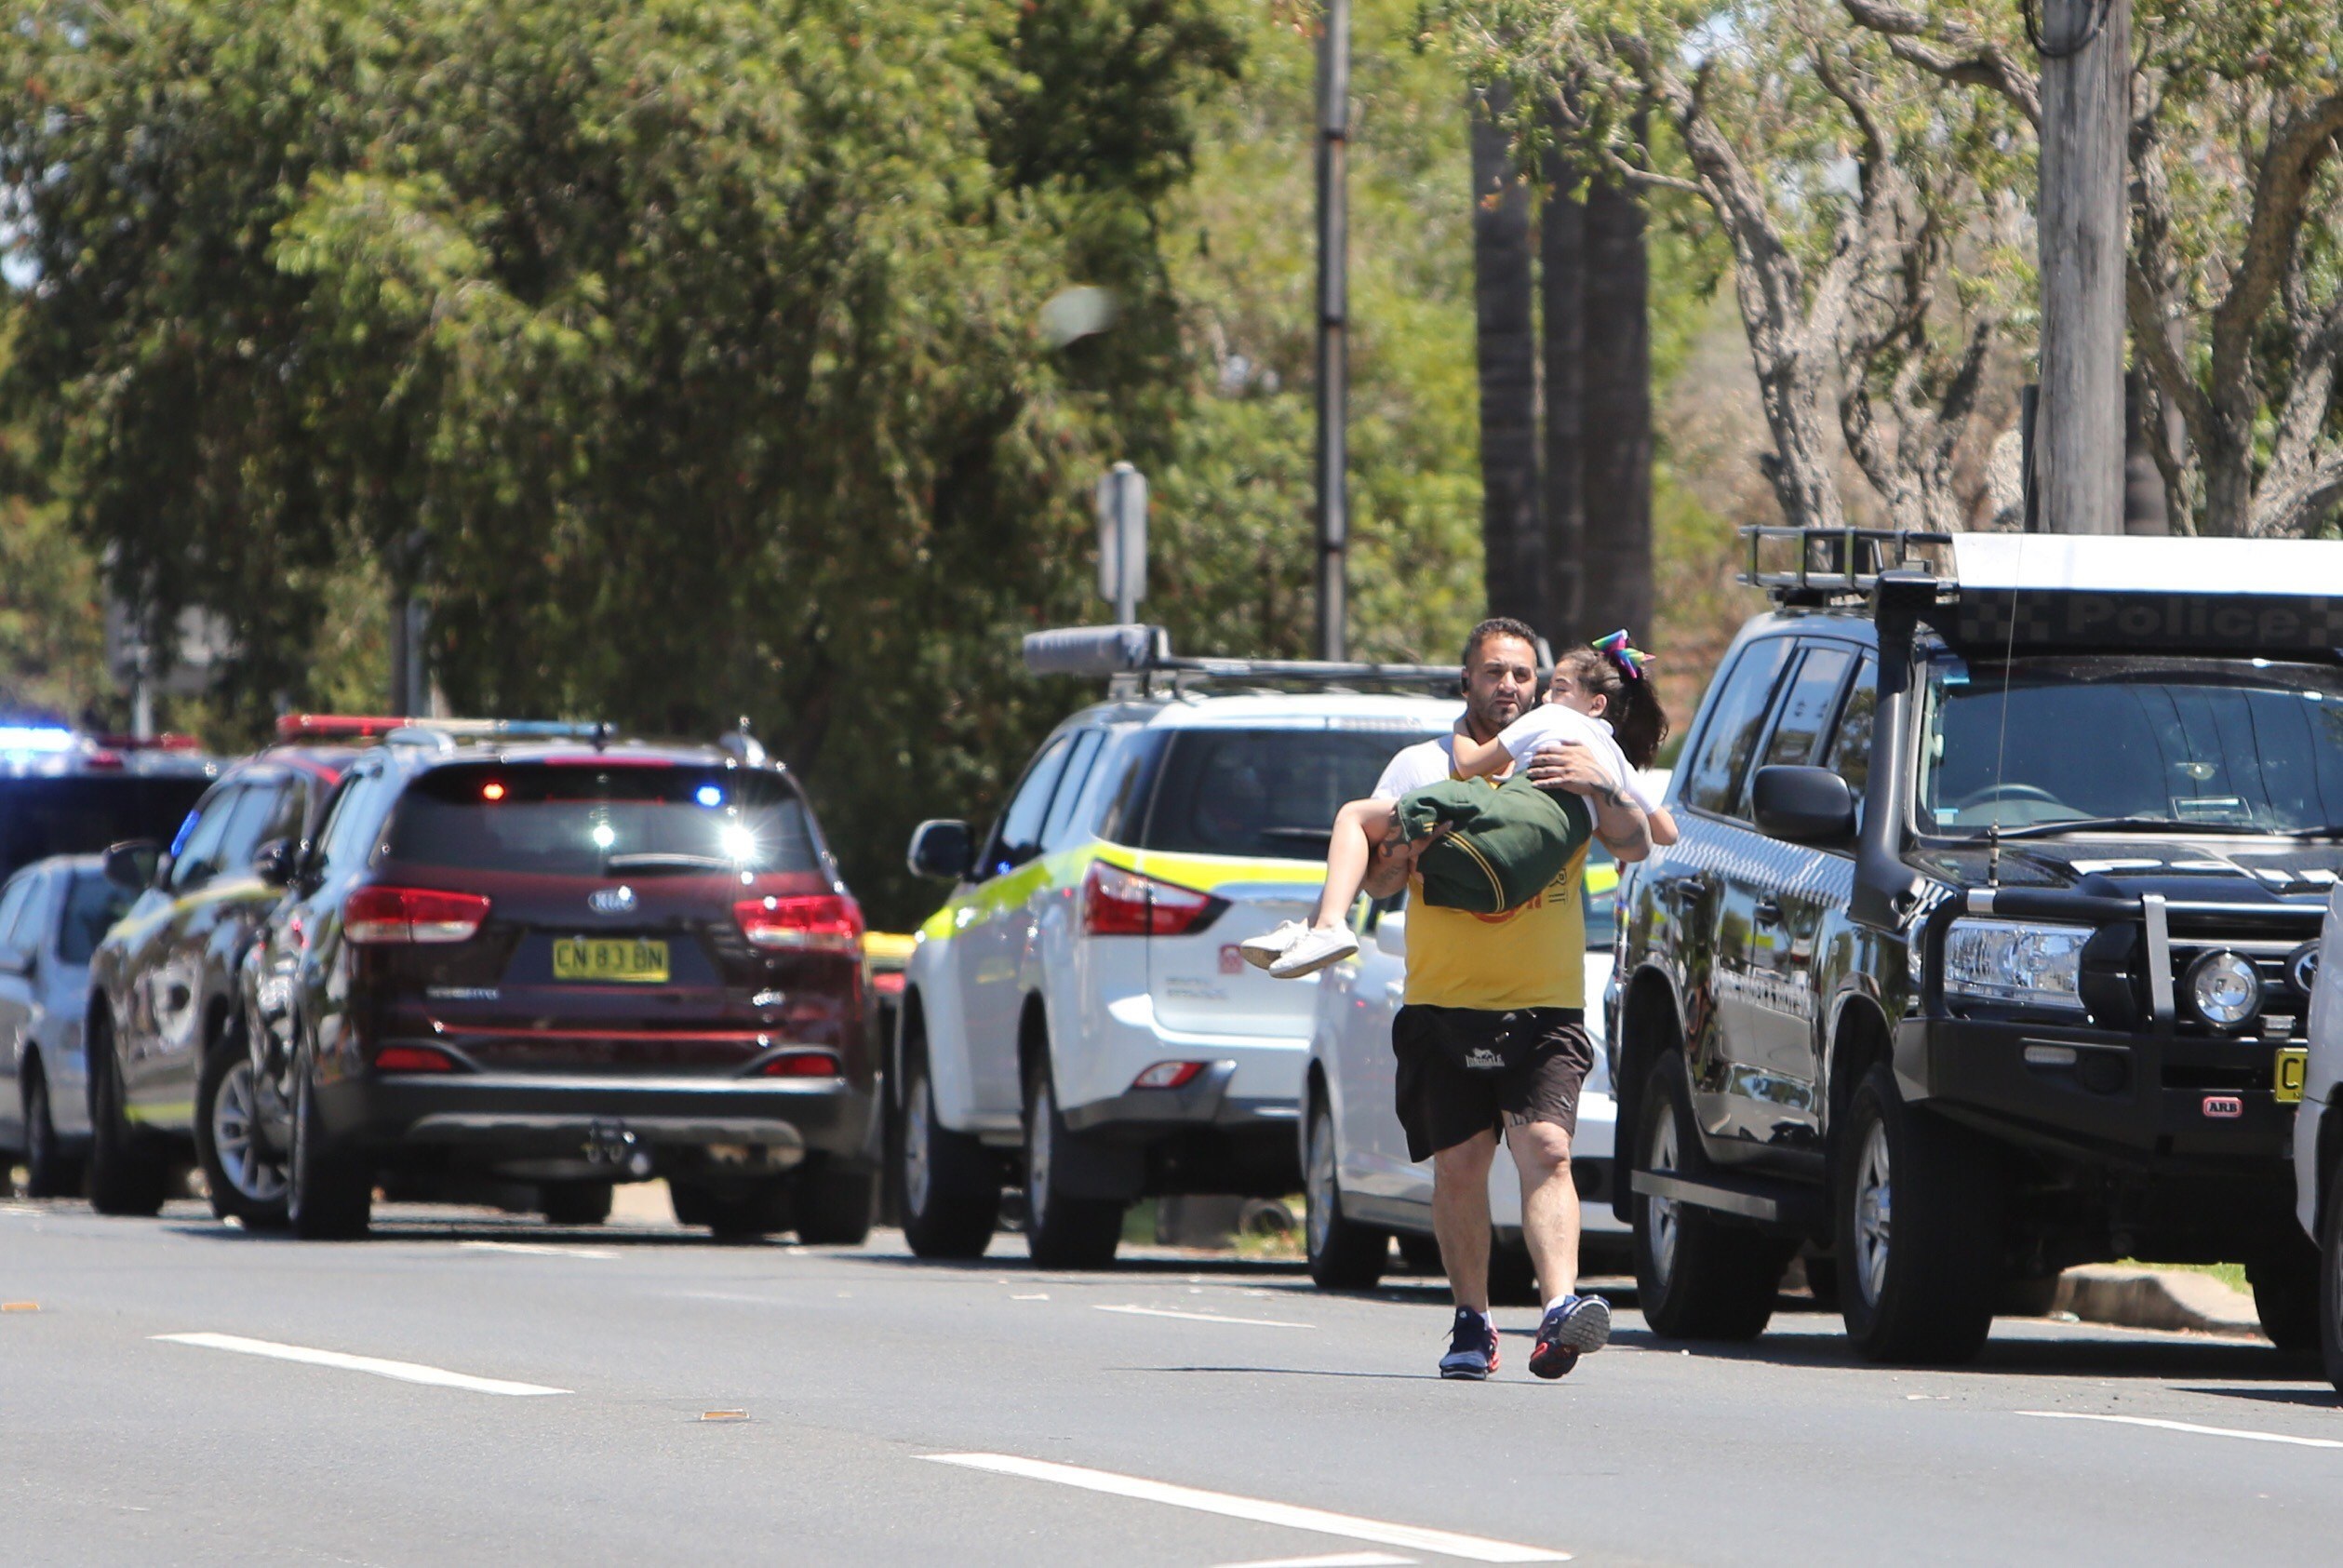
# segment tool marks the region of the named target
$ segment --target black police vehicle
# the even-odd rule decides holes
[[[1750,575],[1776,602],[1736,638],[1691,729],[1669,789],[1682,839],[1634,869],[1624,889],[1610,1038],[1627,1181],[1613,1201],[1634,1228],[1640,1302],[1656,1332],[1675,1337],[1752,1337],[1766,1325],[1786,1262],[1802,1247],[1820,1294],[1835,1289],[1850,1336],[1871,1360],[1959,1361],[1980,1348],[1995,1312],[2042,1296],[2063,1266],[2119,1257],[2244,1263],[2269,1334],[2283,1349],[2316,1344],[2316,1262],[2293,1222],[2289,1143],[2321,915],[2343,855],[2343,543],[1758,529]]]

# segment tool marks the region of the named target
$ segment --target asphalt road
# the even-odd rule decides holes
[[[1555,1385],[1528,1376],[1530,1309],[1503,1311],[1505,1368],[1486,1386],[1436,1378],[1449,1309],[1430,1281],[1356,1298],[1317,1294],[1298,1267],[1152,1256],[1107,1276],[1037,1273],[1010,1237],[980,1266],[918,1265],[889,1231],[860,1251],[721,1246],[643,1224],[565,1231],[477,1211],[386,1207],[373,1240],[334,1246],[249,1237],[181,1202],[157,1221],[103,1220],[78,1204],[0,1201],[0,1553],[25,1564],[842,1563],[1224,1565],[1560,1561],[1720,1564],[2334,1562],[2343,1556],[2343,1412],[2313,1370],[2256,1345],[2042,1322],[2003,1322],[1980,1364],[1955,1373],[1875,1370],[1851,1359],[1831,1316],[1788,1313],[1755,1346],[1686,1352],[1651,1340],[1624,1289],[1614,1346]]]

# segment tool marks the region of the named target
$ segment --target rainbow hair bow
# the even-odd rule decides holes
[[[1615,663],[1628,679],[1644,679],[1644,667],[1653,662],[1653,656],[1629,646],[1627,630],[1623,628],[1593,641],[1593,648]]]

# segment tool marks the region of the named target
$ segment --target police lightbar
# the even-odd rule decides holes
[[[1129,624],[1093,627],[1060,628],[1028,634],[1023,639],[1024,659],[1029,674],[1097,677],[1159,674],[1221,680],[1286,681],[1333,684],[1428,685],[1454,688],[1460,679],[1459,666],[1259,659],[1211,656],[1176,656],[1172,653],[1167,630],[1158,626]]]
[[[408,717],[289,714],[278,717],[274,730],[280,743],[379,739],[401,730],[419,730],[456,738],[500,739],[577,739],[599,742],[608,740],[614,730],[607,721],[587,722],[532,720],[439,718]]]
[[[80,737],[70,728],[39,724],[7,723],[0,725],[0,752],[21,754],[48,754],[71,751],[79,746]]]

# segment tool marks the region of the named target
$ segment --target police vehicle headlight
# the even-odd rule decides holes
[[[2251,961],[2231,951],[2220,950],[2202,955],[2189,968],[2185,978],[2188,997],[2201,1017],[2218,1027],[2236,1027],[2246,1023],[2259,1011],[2263,998],[2260,975]]]
[[[1944,985],[1948,994],[2016,1004],[2083,1011],[2078,986],[2082,948],[2093,933],[2091,928],[2032,924],[1984,918],[1956,919],[1948,929],[1944,948]]]

